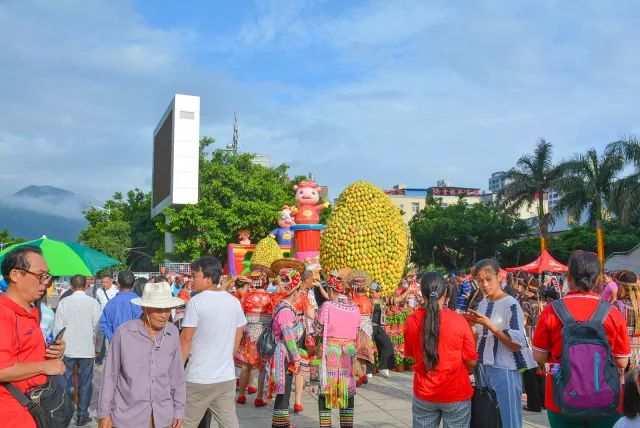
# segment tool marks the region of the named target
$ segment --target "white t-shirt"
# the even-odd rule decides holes
[[[244,326],[246,322],[239,300],[227,292],[206,290],[192,297],[187,304],[182,327],[195,327],[188,363],[186,369],[186,381],[201,384],[211,384],[224,382],[236,379],[233,356],[233,349],[237,329]]]
[[[626,417],[623,417],[617,421],[613,428],[640,428],[640,416],[636,416],[635,418],[631,419],[630,419],[625,416]]]
[[[113,285],[107,290],[103,289],[105,288],[99,287],[96,291],[96,298],[100,304],[101,310],[105,310],[104,309],[109,300],[111,300],[119,291],[118,287]]]

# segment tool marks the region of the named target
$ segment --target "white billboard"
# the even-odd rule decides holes
[[[160,120],[154,131],[153,137],[154,145],[153,156],[152,207],[151,211],[152,217],[156,216],[166,207],[198,203],[199,149],[200,97],[176,94]]]

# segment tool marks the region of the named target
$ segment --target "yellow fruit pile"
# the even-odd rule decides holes
[[[370,273],[374,280],[381,285],[383,295],[392,295],[399,283],[405,266],[408,248],[408,235],[399,210],[382,190],[368,182],[358,181],[348,186],[338,198],[324,230],[321,241],[321,263],[323,270],[328,271],[345,267],[364,270]]]
[[[283,252],[274,237],[269,236],[261,240],[256,244],[251,261],[251,266],[259,265],[267,268],[271,266],[272,262],[283,257]]]

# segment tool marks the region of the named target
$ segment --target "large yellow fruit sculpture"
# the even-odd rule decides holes
[[[321,266],[326,271],[343,268],[361,269],[370,273],[375,281],[381,284],[383,295],[391,295],[399,283],[405,266],[408,247],[408,235],[399,210],[382,190],[368,182],[358,181],[348,186],[338,198],[324,230],[321,241]]]
[[[283,257],[283,251],[273,236],[268,236],[257,243],[253,253],[253,257],[251,259],[251,263],[252,267],[259,266],[269,268],[274,261]]]

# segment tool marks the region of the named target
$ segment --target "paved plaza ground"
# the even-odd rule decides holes
[[[358,389],[355,408],[355,427],[404,428],[411,427],[412,415],[411,410],[412,388],[412,373],[392,373],[392,378],[386,379],[380,376],[376,376],[366,385]],[[253,396],[248,396],[248,405],[238,405],[238,414],[241,428],[253,428],[270,427],[272,406],[257,409],[253,405]],[[303,397],[304,412],[293,415],[293,424],[298,428],[307,428],[318,427],[318,415],[317,402],[312,391],[305,390]],[[525,420],[524,427],[548,427],[546,413],[538,413],[524,412]],[[97,370],[94,379],[94,392],[90,412],[93,413],[94,405],[97,399],[99,380],[101,376],[101,370]],[[339,420],[337,412],[333,413],[333,427],[339,427]],[[97,423],[93,421],[88,427],[97,427]],[[293,407],[293,393],[290,403]],[[71,426],[75,426],[75,417]]]

